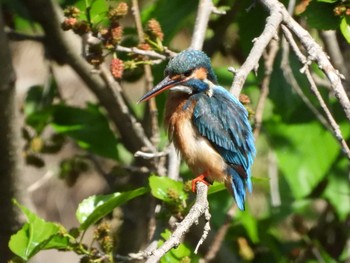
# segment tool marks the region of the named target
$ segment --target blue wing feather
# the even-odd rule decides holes
[[[193,121],[199,132],[203,136],[207,138],[224,159],[228,165],[227,172],[231,176],[233,193],[238,206],[242,210],[244,209],[245,185],[251,193],[250,170],[255,154],[254,140],[246,109],[236,98],[225,89],[219,86],[215,86],[211,97],[203,93],[197,93],[191,97],[197,101],[194,110]],[[234,166],[240,166],[244,169],[245,175],[237,172]]]

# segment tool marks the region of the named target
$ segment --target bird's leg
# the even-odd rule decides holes
[[[201,182],[207,185],[208,187],[211,183],[206,180],[207,175],[208,177],[208,172],[205,171],[194,179],[192,181],[192,190],[195,194],[196,190],[196,184],[197,182]]]

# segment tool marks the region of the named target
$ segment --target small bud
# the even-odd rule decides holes
[[[67,18],[62,22],[61,27],[64,31],[69,31],[67,30],[73,29],[73,28],[77,22],[77,19],[75,18],[69,17],[71,18]]]
[[[342,5],[340,5],[336,6],[333,10],[333,11],[336,16],[340,16],[344,15],[344,12],[345,14],[347,10],[346,6]]]
[[[175,189],[169,188],[167,191],[167,195],[171,200],[176,201],[179,199],[179,194]]]
[[[162,41],[164,37],[164,35],[162,31],[161,27],[158,21],[154,19],[152,19],[148,21],[148,26],[147,24],[148,30],[151,34],[157,38],[158,38]]]
[[[346,17],[347,16],[350,16],[350,8],[347,8],[345,12]]]
[[[113,59],[112,60],[110,66],[110,70],[112,74],[115,79],[121,79],[123,74],[124,68],[124,64],[122,60],[115,58]]]
[[[244,105],[249,104],[251,102],[249,97],[248,96],[244,94],[240,94],[239,97],[239,101]]]
[[[120,18],[126,15],[127,15],[128,11],[128,5],[124,2],[120,2],[117,7],[110,9],[108,13],[108,17],[112,20],[115,20]]]
[[[70,6],[65,9],[64,10],[64,16],[70,18],[75,18],[79,16],[80,12],[80,11],[77,7],[73,6]]]

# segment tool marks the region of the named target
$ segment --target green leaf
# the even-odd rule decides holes
[[[343,157],[337,165],[331,169],[331,173],[328,176],[328,184],[323,196],[332,204],[338,215],[340,220],[345,220],[350,213],[350,186],[348,176],[348,167],[349,163],[347,159]]]
[[[30,88],[27,94],[24,105],[24,112],[26,116],[26,123],[35,129],[39,133],[41,133],[48,123],[51,117],[52,113],[51,109],[51,105],[56,95],[57,88],[55,80],[52,77],[50,80],[50,85],[44,88],[43,86],[34,86]]]
[[[347,16],[346,16],[341,19],[340,28],[341,32],[348,43],[350,43],[350,18]]]
[[[278,165],[284,176],[295,198],[301,198],[309,194],[327,174],[338,154],[339,150],[339,146],[329,131],[324,130],[322,126],[317,121],[307,123],[287,124],[275,122],[271,122],[268,126],[269,133],[272,135],[270,139],[276,151],[278,160]],[[322,143],[319,142],[322,137]]]
[[[76,212],[76,217],[80,224],[80,230],[86,230],[90,226],[108,214],[113,211],[113,209],[125,203],[130,200],[131,200],[148,192],[149,188],[142,187],[131,191],[119,193],[119,192],[107,195],[97,195],[91,196],[80,203],[78,208]]]
[[[78,108],[62,105],[56,105],[53,109],[53,121],[52,125],[56,132],[67,135],[75,139],[79,146],[82,148],[99,155],[116,160],[118,157],[117,144],[118,142],[114,134],[110,129],[108,121],[106,117],[96,105],[89,104],[85,109]]]
[[[226,189],[225,185],[222,183],[214,182],[214,184],[209,187],[208,194],[209,195],[222,191]]]
[[[317,2],[331,3],[335,3],[339,1],[340,0],[317,0]]]
[[[250,239],[253,243],[259,243],[259,238],[258,223],[257,219],[251,212],[247,211],[239,211],[237,214],[237,221],[241,222],[241,223],[245,229]]]
[[[183,183],[171,179],[167,177],[162,177],[153,175],[149,177],[149,183],[151,190],[152,195],[157,198],[165,202],[171,203],[175,201],[174,198],[182,200],[186,200],[188,196],[183,187]]]
[[[181,243],[177,248],[174,248],[169,251],[162,257],[160,262],[162,263],[166,263],[181,262],[182,259],[191,255],[191,251],[185,244]],[[160,236],[166,240],[170,238],[171,237],[171,233],[167,228]],[[165,242],[161,240],[158,243],[159,248],[160,246]]]
[[[9,247],[13,253],[25,260],[29,259],[42,249],[53,248],[61,248],[65,246],[67,239],[62,237],[61,232],[62,230],[66,231],[59,225],[51,222],[47,222],[40,218],[25,207],[14,201],[14,202],[21,210],[26,216],[28,221],[16,234],[12,235],[9,243]],[[50,243],[53,237],[56,237],[54,242]]]
[[[333,9],[335,8],[335,4],[322,2],[311,1],[306,10],[302,15],[306,17],[307,19],[308,24],[312,27],[317,28],[315,29],[330,30],[337,29],[339,25],[340,21],[340,18],[334,15]]]

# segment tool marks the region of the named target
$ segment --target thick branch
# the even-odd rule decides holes
[[[0,26],[0,79],[1,77],[0,86],[0,143],[0,205],[1,209],[0,224],[0,253],[2,262],[6,262],[10,259],[12,255],[7,245],[11,235],[13,234],[18,223],[16,214],[11,200],[15,197],[15,181],[18,174],[18,159],[20,155],[18,151],[18,146],[19,128],[16,122],[15,97],[15,73],[12,65],[10,49],[9,47],[7,38],[4,30],[4,26]],[[4,24],[1,5],[0,6],[0,24]]]
[[[158,262],[163,255],[171,249],[179,245],[185,233],[187,233],[191,226],[197,222],[200,216],[201,216],[209,210],[209,205],[207,199],[208,186],[201,182],[198,182],[196,188],[196,200],[194,204],[182,222],[178,225],[176,229],[168,240],[160,247],[152,252],[150,257],[147,259],[146,263],[153,263]]]
[[[214,7],[212,1],[210,0],[200,0],[196,18],[195,25],[190,48],[194,49],[198,49],[201,50],[203,46],[204,41],[207,28],[209,19]]]

